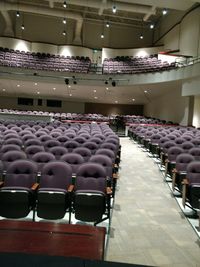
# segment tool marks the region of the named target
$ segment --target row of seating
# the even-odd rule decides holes
[[[33,219],[37,210],[37,216],[46,219],[58,219],[64,216],[67,210],[71,217],[71,212],[75,210],[75,217],[80,220],[92,221],[97,223],[103,219],[109,218],[110,202],[110,197],[114,197],[117,174],[117,157],[119,157],[119,139],[106,124],[98,125],[93,124],[79,125],[80,124],[64,127],[59,125],[55,128],[50,125],[43,127],[36,125],[25,128],[9,124],[8,127],[1,125],[0,129],[2,144],[0,151],[3,174],[2,183],[2,187],[0,191],[0,215],[4,217],[13,218],[25,217],[33,209]],[[68,178],[70,187],[74,189],[69,192],[67,184],[63,187],[56,187],[56,177],[59,173],[65,176],[61,168],[66,168],[70,169],[70,174]],[[33,176],[28,188],[26,184],[22,184],[23,177],[27,181],[31,171],[24,167],[30,165],[34,171],[34,180],[36,184],[33,187]],[[81,171],[85,170],[85,180],[79,178]],[[44,186],[43,182],[47,175],[50,184]],[[102,179],[98,179],[98,171],[101,171]],[[88,148],[87,144],[92,145],[93,150]],[[71,144],[73,145],[66,148],[65,144]],[[81,198],[80,207],[78,204]],[[49,176],[46,174],[48,169]],[[13,176],[9,173],[14,172]],[[74,143],[77,146],[73,147]],[[52,179],[55,175],[55,180]],[[16,178],[9,178],[14,176]],[[40,190],[35,191],[36,188]],[[63,193],[64,188],[66,192]],[[18,143],[12,144],[17,141]],[[75,137],[77,141],[74,141]]]
[[[54,55],[43,53],[33,53],[10,49],[0,48],[0,66],[17,67],[31,69],[50,71],[63,71],[79,73],[87,73],[89,69],[91,62],[91,60],[87,57],[81,57],[77,56],[77,57]]]
[[[183,207],[188,206],[194,210],[196,215],[196,211],[200,209],[200,130],[190,127],[183,127],[179,126],[175,127],[148,127],[138,126],[130,129],[129,136],[142,145],[149,152],[155,157],[160,158],[160,164],[165,170],[165,177],[171,178],[173,192],[177,191],[181,194],[182,198]]]
[[[169,70],[173,69],[177,67],[175,63],[176,62],[169,63],[166,61],[162,61],[157,58],[157,56],[151,57],[153,56],[145,57],[127,57],[129,56],[121,58],[122,57],[111,58],[107,59],[109,58],[104,59],[103,66],[103,73],[106,74],[113,74],[117,73],[130,74],[135,74],[149,72],[153,72],[160,71]]]

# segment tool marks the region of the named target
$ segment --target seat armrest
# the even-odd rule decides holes
[[[3,187],[4,183],[2,180],[0,183],[0,188]]]
[[[112,178],[114,179],[118,179],[119,177],[117,173],[113,173]]]
[[[107,195],[111,195],[112,194],[112,190],[111,187],[106,187],[106,191]]]
[[[74,185],[71,184],[71,186],[70,184],[67,190],[70,194],[74,189]]]
[[[35,189],[36,191],[39,186],[39,183],[36,183],[32,185],[31,189],[35,191]]]

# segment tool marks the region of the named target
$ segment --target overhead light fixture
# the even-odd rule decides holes
[[[132,101],[135,101],[135,99],[132,99]]]
[[[96,93],[96,90],[93,90],[94,93]]]
[[[112,10],[113,13],[116,13],[117,9],[115,5],[113,5]]]
[[[20,17],[20,14],[18,10],[16,13],[16,17]]]
[[[37,93],[38,94],[40,94],[39,90]]]
[[[106,22],[106,27],[109,28],[110,27],[110,23],[108,22]]]
[[[109,90],[108,86],[107,88],[106,86],[106,90]]]
[[[63,24],[66,24],[66,18],[63,18]]]
[[[67,6],[67,4],[65,0],[63,3],[63,7],[66,8]]]
[[[71,85],[68,85],[68,88],[71,88]]]
[[[95,95],[94,99],[98,99],[97,95],[96,97]]]
[[[144,37],[142,33],[140,36],[140,39],[143,39]]]
[[[145,90],[144,93],[147,93],[147,90]]]
[[[3,87],[2,91],[6,91],[5,87],[4,89]]]
[[[35,83],[33,84],[36,86],[39,84]]]
[[[69,96],[71,97],[72,95],[70,92]]]
[[[56,89],[54,86],[53,90],[55,91]]]
[[[24,24],[22,24],[21,27],[22,30],[26,29],[25,28]]]
[[[102,40],[104,38],[104,34],[102,32],[101,36]]]
[[[62,34],[64,37],[66,35],[66,31],[63,31]]]
[[[154,28],[154,24],[150,24],[150,29],[153,29]]]
[[[17,87],[20,87],[20,84],[17,84]]]
[[[168,13],[167,9],[165,8],[162,10],[162,14],[165,15]]]
[[[116,103],[118,103],[117,99],[115,102]]]

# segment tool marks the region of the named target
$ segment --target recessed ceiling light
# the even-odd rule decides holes
[[[162,10],[162,14],[165,15],[168,13],[167,9],[165,8]]]
[[[104,38],[104,34],[102,32],[101,36],[102,40]]]
[[[108,21],[106,24],[107,29],[108,28],[110,27],[110,23]]]
[[[17,87],[20,87],[20,84],[17,84]]]
[[[16,17],[20,17],[20,14],[18,10],[16,13]]]
[[[63,3],[63,7],[66,8],[67,6],[67,4],[65,0]]]
[[[106,90],[109,90],[108,86],[107,88],[106,86]]]
[[[3,87],[2,91],[6,91],[5,87],[4,89]]]
[[[71,85],[68,85],[68,88],[71,88]]]
[[[54,90],[56,90],[55,86],[53,89]]]
[[[142,33],[140,36],[140,39],[143,39],[144,37]]]
[[[132,99],[132,101],[135,101],[135,99]]]
[[[116,103],[118,103],[117,99],[115,102]]]
[[[35,87],[36,86],[39,84],[35,83]]]
[[[93,90],[94,93],[96,93],[96,90]]]
[[[69,96],[71,97],[72,95],[70,92]]]
[[[63,18],[63,24],[66,24],[66,18]]]
[[[97,95],[96,97],[95,95],[94,99],[98,99]]]
[[[65,36],[66,35],[66,31],[64,31],[61,33]]]
[[[150,29],[153,29],[154,28],[154,24],[150,24]]]
[[[147,90],[145,90],[144,93],[147,93]]]
[[[40,94],[39,90],[37,93],[38,94]]]
[[[22,24],[21,27],[22,30],[26,29],[25,28],[24,24]]]
[[[112,10],[113,13],[116,13],[117,9],[115,5],[113,5]]]

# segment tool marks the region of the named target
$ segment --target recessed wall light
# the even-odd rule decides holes
[[[113,5],[112,10],[113,13],[116,13],[117,9],[115,5]]]
[[[102,40],[104,38],[104,34],[102,32],[101,36]]]
[[[64,37],[66,35],[66,31],[64,31],[62,33]]]
[[[63,3],[63,7],[66,8],[67,6],[67,4],[65,0]]]
[[[63,18],[63,24],[66,24],[66,18]]]
[[[108,22],[106,22],[106,27],[109,28],[110,27],[110,23]]]
[[[22,24],[21,27],[22,30],[26,29],[25,28],[24,24]]]
[[[18,10],[16,13],[16,17],[20,17],[20,14]]]
[[[142,33],[140,36],[140,39],[143,39],[144,37]]]

